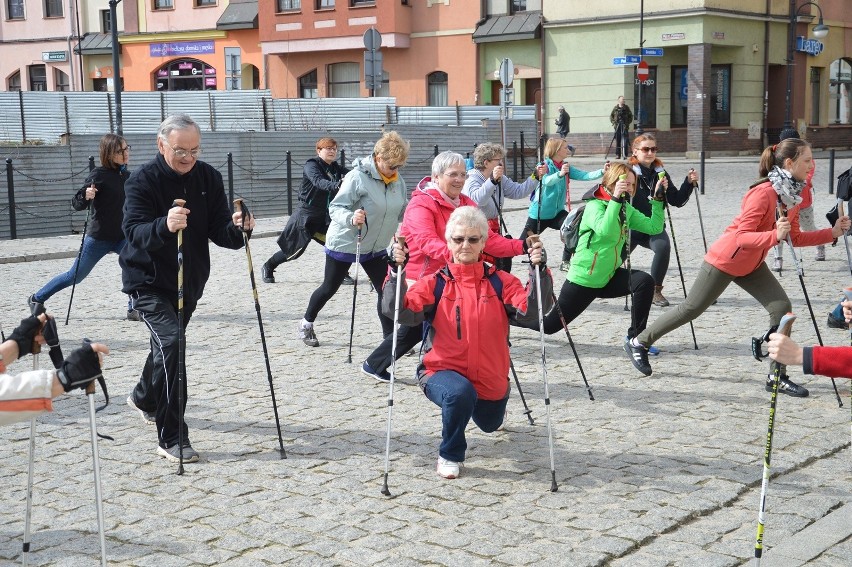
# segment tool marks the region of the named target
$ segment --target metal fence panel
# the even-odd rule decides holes
[[[62,93],[38,92],[26,92],[23,99],[27,141],[37,141],[48,144],[54,144],[58,143],[62,134],[69,131],[66,122],[65,99]]]
[[[391,97],[373,97],[367,98],[276,99],[272,99],[274,125],[270,124],[270,129],[281,130],[338,130],[336,131],[378,129],[388,121],[388,107],[395,106],[395,99]]]
[[[20,96],[18,92],[0,92],[0,141],[22,141],[23,137],[20,107]]]

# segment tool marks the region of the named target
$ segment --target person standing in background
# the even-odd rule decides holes
[[[633,121],[633,114],[629,107],[625,102],[624,95],[618,97],[617,102],[610,115],[610,120],[615,132],[614,137],[616,149],[616,159],[628,158],[629,153],[629,131],[630,125]]]

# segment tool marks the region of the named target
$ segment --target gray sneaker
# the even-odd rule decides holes
[[[127,399],[127,405],[134,409],[138,411],[141,416],[144,423],[152,425],[156,423],[156,416],[154,412],[147,412],[137,407],[135,403],[131,394]]]
[[[176,443],[168,449],[158,445],[157,454],[172,462],[180,462],[180,446]],[[199,459],[199,455],[191,446],[188,442],[183,445],[182,451],[184,463],[188,463],[197,462]]]
[[[301,322],[299,325],[299,338],[308,346],[315,347],[319,346],[319,342],[314,331],[312,323],[305,327]]]

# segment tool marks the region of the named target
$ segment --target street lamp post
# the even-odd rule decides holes
[[[811,5],[817,8],[819,16],[818,23],[813,29],[813,34],[817,39],[821,39],[827,36],[829,30],[828,26],[824,25],[822,12],[820,7],[816,2],[810,1],[805,2],[797,7],[796,0],[790,0],[787,58],[786,94],[785,103],[785,119],[781,135],[782,139],[789,130],[794,130],[791,118],[792,71],[794,53],[796,25],[799,12],[804,8]],[[794,137],[799,137],[797,132]]]
[[[111,30],[112,50],[113,81],[115,96],[116,120],[117,131],[118,135],[123,135],[121,95],[122,86],[121,83],[121,75],[119,67],[119,49],[117,27],[117,5],[123,0],[109,0]]]

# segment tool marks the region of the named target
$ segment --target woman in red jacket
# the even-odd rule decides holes
[[[457,153],[446,150],[435,157],[432,164],[432,176],[422,179],[412,194],[404,214],[400,235],[405,237],[410,251],[410,258],[407,265],[407,277],[409,281],[418,280],[439,270],[452,259],[451,250],[447,249],[445,229],[452,213],[460,206],[476,206],[476,202],[462,193],[465,183],[466,171],[464,157]],[[390,381],[390,376],[387,370],[392,364],[392,334],[388,333],[381,344],[373,351],[362,365],[362,372],[380,381]],[[525,241],[507,238],[492,230],[484,252],[492,257],[503,258],[516,256],[525,253]],[[401,327],[397,339],[397,356],[401,356],[421,342],[422,330],[419,325],[415,327]]]
[[[465,428],[471,419],[484,432],[493,432],[502,424],[510,389],[508,332],[510,320],[527,327],[538,320],[537,300],[533,283],[535,266],[546,264],[541,243],[537,241],[529,246],[530,280],[525,288],[516,277],[504,271],[498,271],[480,259],[489,237],[488,222],[481,211],[471,206],[461,206],[454,211],[445,226],[445,243],[452,257],[444,267],[418,280],[407,289],[406,281],[401,282],[399,323],[412,326],[429,321],[423,356],[417,371],[418,381],[426,396],[442,409],[442,437],[437,465],[437,475],[450,479],[457,477],[466,452]],[[396,271],[392,273],[383,291],[383,312],[393,317],[396,297]],[[546,313],[552,306],[552,277],[546,268],[541,271],[542,308]],[[395,263],[404,264],[408,250],[396,243],[393,248]],[[436,287],[440,279],[444,287],[436,301]]]
[[[667,311],[636,337],[624,345],[635,367],[646,376],[653,373],[648,358],[648,348],[664,335],[698,317],[715,301],[730,284],[734,283],[760,302],[770,314],[770,326],[777,325],[783,315],[792,309],[789,298],[764,261],[770,249],[789,236],[796,247],[813,246],[830,242],[850,227],[848,216],[841,217],[833,228],[807,232],[800,231],[798,218],[800,195],[813,160],[810,145],[801,139],[788,139],[767,148],[762,153],[759,172],[762,178],[747,191],[741,205],[741,212],[708,251],[696,279],[685,300],[673,310]],[[779,391],[795,397],[806,397],[809,393],[807,389],[792,382],[786,374],[786,367],[781,364]],[[780,363],[772,362],[765,389],[771,391],[774,366]]]

